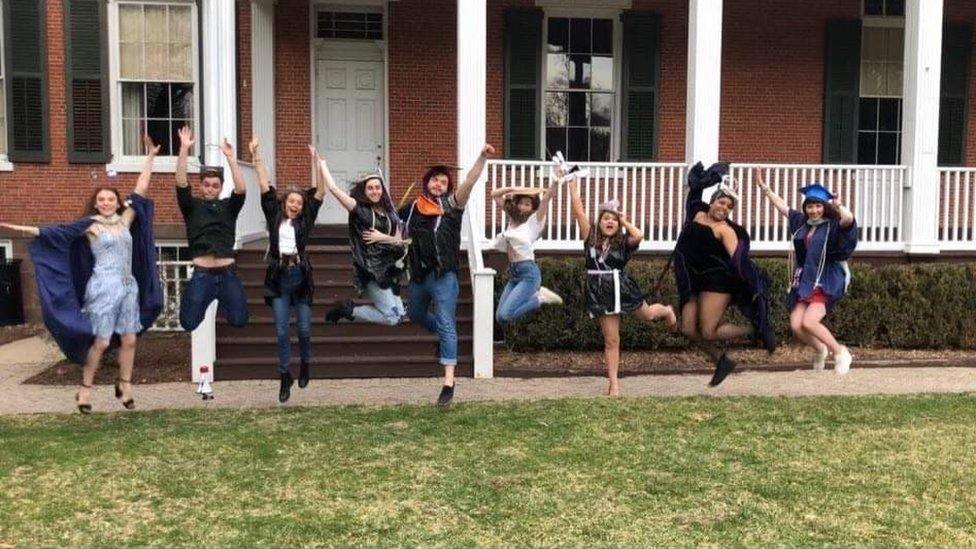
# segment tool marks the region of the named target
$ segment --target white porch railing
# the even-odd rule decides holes
[[[813,182],[819,182],[835,192],[853,210],[861,229],[859,249],[867,251],[899,251],[903,250],[903,191],[906,175],[905,166],[737,164],[731,166],[731,174],[739,183],[741,196],[732,217],[750,232],[754,250],[787,250],[790,244],[785,219],[765,200],[752,180],[752,168],[759,167],[774,190],[796,208],[802,201],[797,189]],[[579,163],[591,173],[581,181],[580,194],[588,213],[595,219],[599,204],[610,198],[618,198],[629,218],[644,231],[645,239],[640,246],[642,250],[668,251],[672,249],[683,224],[687,166],[679,163]],[[580,248],[582,238],[572,217],[568,187],[562,186],[554,197],[542,236],[536,248],[542,250],[575,250]],[[552,175],[551,163],[540,161],[492,160],[488,167],[488,187],[492,189],[508,186],[546,187]],[[491,241],[508,223],[504,213],[493,201],[486,211],[486,240]]]
[[[477,184],[469,199],[469,203],[464,217],[464,234],[463,244],[467,251],[473,300],[473,319],[472,323],[473,343],[474,378],[493,378],[494,278],[496,273],[493,269],[485,267],[484,262],[481,236],[483,232],[479,226],[481,216],[475,213],[484,210],[485,183],[482,181]]]
[[[938,238],[941,249],[947,251],[969,251],[976,250],[976,168],[939,168],[940,183],[938,199]]]
[[[182,331],[179,321],[182,285],[192,276],[192,261],[159,261],[157,265],[163,296],[163,310],[150,330],[157,331]]]

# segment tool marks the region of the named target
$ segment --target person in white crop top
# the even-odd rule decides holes
[[[557,187],[563,182],[562,177],[544,190],[530,187],[505,187],[494,190],[491,194],[492,198],[505,212],[509,220],[507,228],[496,236],[495,248],[507,253],[509,261],[509,279],[502,293],[496,313],[497,322],[503,325],[530,314],[544,304],[562,305],[562,298],[550,290],[541,286],[541,273],[535,259],[533,248],[543,229],[549,203]]]

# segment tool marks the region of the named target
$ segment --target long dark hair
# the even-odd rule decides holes
[[[806,206],[812,203],[821,203],[824,207],[823,217],[827,219],[836,220],[840,220],[840,212],[836,205],[830,202],[825,202],[817,200],[805,200],[801,206],[802,212],[805,216],[807,215]]]
[[[116,195],[118,207],[116,211],[117,214],[121,214],[125,208],[120,194],[117,189],[110,187],[98,187],[93,192],[87,201],[82,213],[82,217],[86,217],[94,215],[100,215],[97,208],[97,195],[103,191],[110,191]]]
[[[538,211],[541,201],[538,195],[534,194],[532,195],[516,195],[506,198],[504,202],[503,210],[510,219],[515,221],[520,224],[524,222],[532,215]],[[522,214],[518,208],[518,203],[523,198],[527,198],[531,200],[532,204],[531,211],[526,214]]]
[[[380,182],[382,193],[379,203],[380,207],[394,220],[398,220],[397,212],[383,178],[377,174],[372,174],[354,182],[349,194],[360,206],[373,207],[374,203],[370,201],[366,194],[366,186],[369,181],[376,180]]]
[[[601,248],[604,241],[609,241],[610,248],[619,248],[624,246],[626,235],[622,230],[622,226],[619,213],[607,210],[600,210],[596,223],[592,225],[590,233],[586,238],[585,244],[590,247]],[[602,234],[600,223],[604,214],[609,214],[614,215],[618,223],[617,234],[608,237]]]

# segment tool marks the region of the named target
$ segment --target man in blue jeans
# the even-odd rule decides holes
[[[193,197],[187,180],[187,159],[194,142],[190,128],[185,126],[179,130],[180,147],[175,177],[177,201],[185,222],[188,242],[194,268],[192,278],[187,284],[181,298],[180,323],[185,330],[192,331],[201,323],[211,302],[216,299],[228,323],[239,328],[247,324],[248,316],[244,288],[235,271],[235,234],[236,220],[245,200],[246,186],[232,146],[224,139],[221,149],[230,166],[235,189],[229,198],[218,199],[223,185],[223,170],[218,167],[201,167],[201,186],[203,198]]]
[[[463,212],[475,183],[483,172],[488,155],[494,153],[494,148],[486,143],[478,158],[467,174],[463,183],[455,189],[450,167],[433,166],[423,175],[421,196],[402,209],[399,216],[405,223],[405,238],[413,239],[407,256],[410,278],[407,312],[410,320],[439,335],[439,362],[444,368],[444,384],[436,404],[443,407],[450,403],[454,394],[454,374],[458,353],[456,307],[459,290],[457,274]]]

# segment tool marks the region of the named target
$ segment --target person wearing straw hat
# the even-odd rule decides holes
[[[737,366],[715,342],[751,337],[771,354],[776,348],[775,333],[770,320],[768,291],[771,284],[768,274],[757,266],[749,256],[750,238],[746,230],[728,218],[739,199],[734,180],[727,176],[728,164],[714,164],[706,170],[699,161],[688,173],[689,192],[686,200],[685,223],[677,240],[673,256],[674,269],[682,317],[681,332],[714,360],[716,365],[710,386],[718,386]],[[722,320],[726,311],[734,303],[752,325],[739,325]],[[702,200],[703,190],[718,185],[707,204]]]
[[[792,273],[790,289],[786,304],[790,312],[791,329],[797,338],[814,350],[812,361],[814,370],[823,372],[829,352],[833,354],[836,374],[843,375],[849,371],[853,358],[848,348],[840,344],[821,320],[846,293],[851,277],[846,261],[855,250],[858,240],[857,224],[853,214],[827,189],[817,182],[799,189],[804,197],[800,211],[790,208],[782,198],[777,195],[763,179],[758,167],[754,172],[754,177],[767,200],[787,219],[793,247]]]
[[[584,248],[587,273],[585,287],[588,312],[592,318],[598,318],[604,338],[604,355],[609,384],[607,394],[611,396],[619,396],[619,364],[620,322],[622,313],[630,313],[642,321],[649,322],[663,319],[672,330],[678,325],[673,307],[655,303],[649,303],[636,281],[626,271],[626,266],[643,239],[643,230],[631,223],[623,212],[617,199],[608,200],[600,206],[596,224],[592,223],[581,199],[577,177],[569,181],[572,198],[572,211],[581,234],[585,235]]]
[[[543,229],[549,205],[557,187],[566,181],[557,165],[557,182],[544,189],[525,187],[503,187],[492,191],[491,196],[497,205],[503,209],[509,220],[507,227],[495,237],[495,249],[506,252],[509,260],[508,280],[499,300],[495,318],[499,324],[504,325],[532,313],[544,304],[562,305],[563,301],[560,296],[541,285],[541,271],[536,263],[533,248]]]

